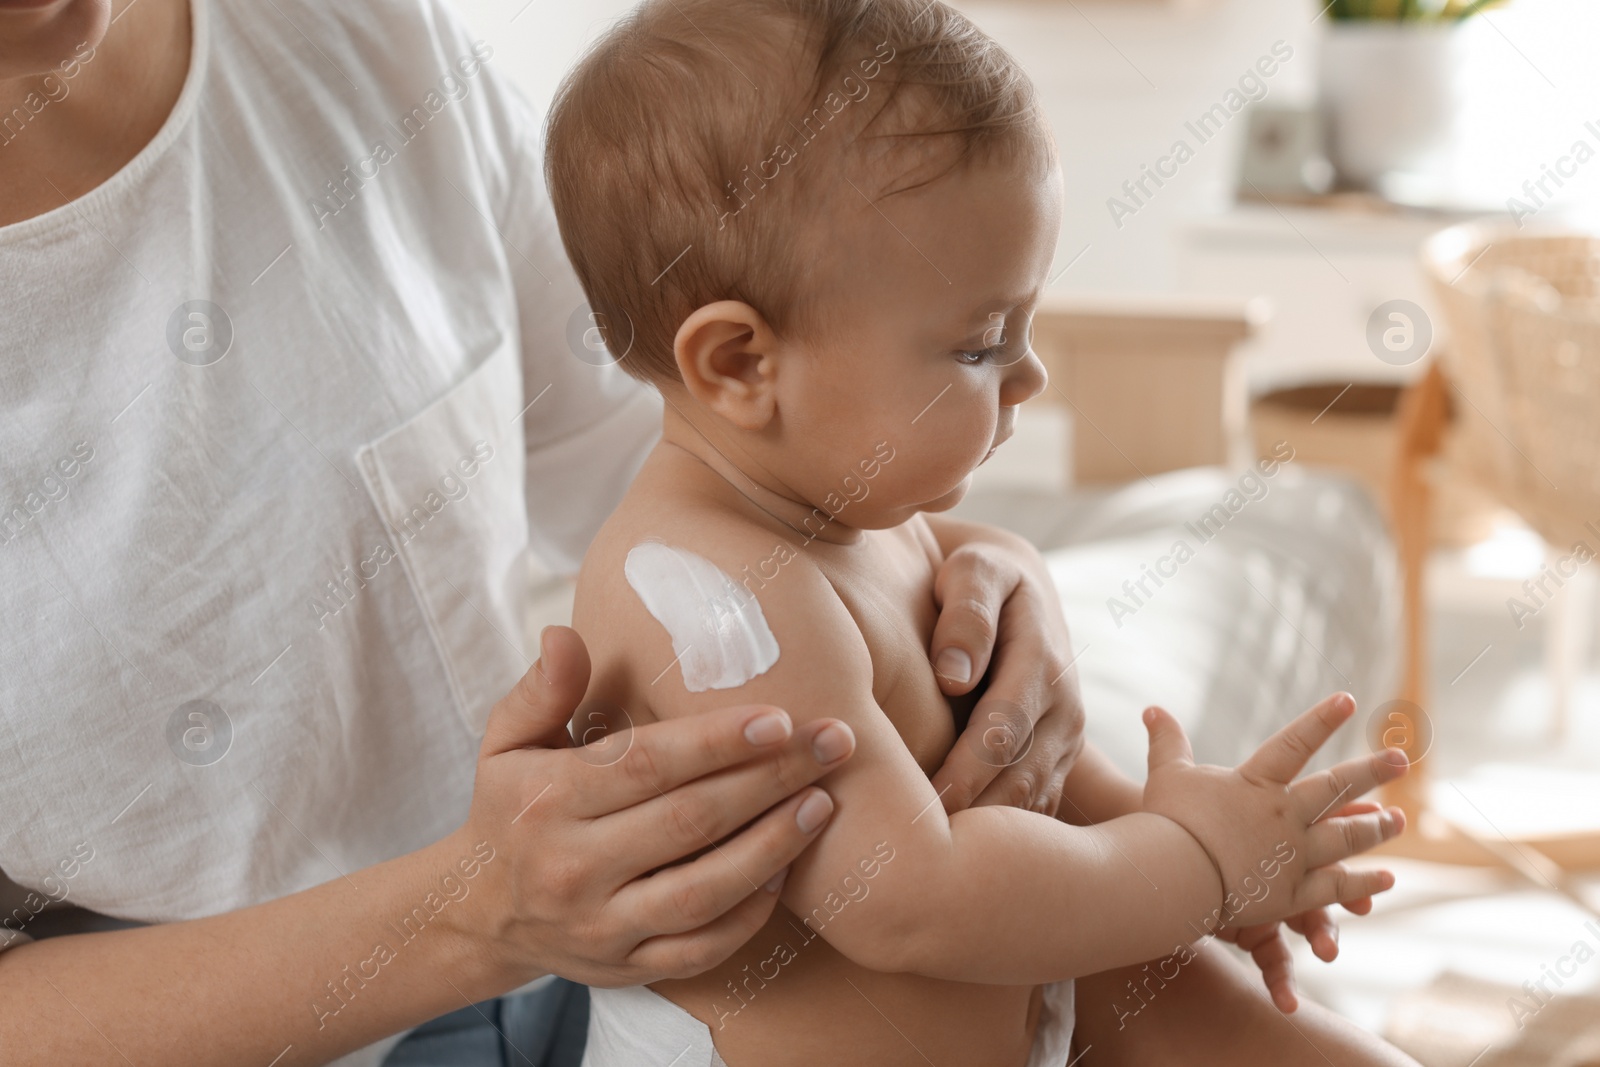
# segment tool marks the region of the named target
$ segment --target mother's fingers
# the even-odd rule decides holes
[[[781,757],[754,761],[704,776],[621,811],[598,818],[590,825],[594,842],[611,855],[628,857],[637,873],[671,863],[714,844],[840,764],[854,749],[854,735],[844,723],[815,720],[798,729],[795,740],[806,744],[802,753],[785,752]],[[795,835],[810,834],[813,826],[791,827]],[[815,808],[806,808],[805,815],[814,815]]]
[[[1035,720],[1047,710],[1048,691],[1034,686],[1032,692],[1016,692],[1017,700],[998,695],[994,687],[1003,681],[1015,688],[1019,678],[997,679],[986,697],[975,705],[966,727],[931,780],[948,813],[974,806],[994,785],[1001,787],[988,795],[986,801],[1031,809],[1059,754],[1050,737],[1040,738],[1035,735]],[[1007,666],[1018,672],[1023,667],[1013,661],[999,664],[996,670],[1003,673]]]
[[[1284,784],[1291,782],[1311,757],[1351,715],[1355,708],[1354,699],[1347,693],[1336,693],[1320,702],[1273,735],[1237,769],[1249,777]]]
[[[505,697],[491,709],[479,755],[486,758],[516,749],[539,748],[567,748],[571,743],[565,727],[582,699],[590,677],[591,663],[582,638],[569,627],[549,626],[540,635],[540,660],[532,666]]]
[[[640,936],[689,933],[713,922],[748,896],[764,889],[769,895],[781,890],[783,871],[814,838],[832,812],[832,801],[822,790],[813,788],[781,805],[743,831],[690,862],[666,868],[623,886],[611,901],[617,921]]]
[[[663,979],[686,978],[703,972],[727,959],[763,927],[777,902],[777,894],[764,891],[750,893],[715,921],[689,932],[653,936],[640,943],[626,960],[635,970],[637,983],[647,983]]]
[[[1296,813],[1309,822],[1321,821],[1335,808],[1360,797],[1375,787],[1396,779],[1405,773],[1410,764],[1400,749],[1386,749],[1379,753],[1345,761],[1325,771],[1309,775],[1294,782],[1289,789]]]
[[[682,785],[734,766],[755,762],[771,764],[766,773],[774,777],[781,772],[790,784],[787,793],[822,775],[830,763],[813,754],[812,741],[831,721],[816,720],[797,732],[786,712],[772,706],[734,706],[687,717],[653,722],[606,735],[603,741],[575,748],[566,756],[576,790],[583,802],[579,813],[592,817],[605,815],[663,795]],[[785,795],[781,792],[744,812],[741,822],[754,816]],[[853,750],[853,737],[844,723],[832,722],[833,729],[843,731]]]
[[[931,642],[935,675],[946,695],[969,693],[986,672],[998,639],[1007,631],[1006,607],[1022,576],[994,547],[981,544],[964,545],[950,552],[936,574],[935,595],[939,610]]]

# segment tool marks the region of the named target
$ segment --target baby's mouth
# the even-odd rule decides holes
[[[1004,444],[1009,438],[1010,433],[995,442],[979,462],[980,466],[994,456],[1000,446]]]

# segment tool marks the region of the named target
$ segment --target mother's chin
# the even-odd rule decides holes
[[[62,65],[80,57],[79,47],[93,48],[103,41],[110,23],[112,0],[0,0],[0,82],[52,73]]]

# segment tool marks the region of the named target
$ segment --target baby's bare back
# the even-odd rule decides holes
[[[867,531],[846,545],[807,537],[714,491],[708,500],[693,468],[659,456],[652,459],[585,559],[573,616],[590,649],[594,668],[589,698],[623,709],[636,725],[658,713],[666,717],[739,702],[738,687],[687,694],[662,687],[687,677],[662,649],[662,626],[624,576],[629,553],[640,544],[654,542],[703,556],[752,560],[752,567],[727,576],[759,602],[766,584],[795,579],[794,567],[820,570],[859,627],[873,663],[873,696],[923,770],[932,774],[955,742],[957,709],[939,691],[927,654],[937,613],[932,589],[941,554],[921,517],[891,530]],[[919,1066],[931,1061],[987,1067],[1018,1067],[1027,1062],[1040,1001],[1037,987],[970,984],[868,970],[834,949],[825,938],[830,920],[870,899],[874,877],[894,861],[894,827],[885,827],[883,843],[838,876],[834,890],[806,915],[779,905],[766,925],[726,962],[695,978],[655,983],[650,987],[708,1026],[719,1052],[731,1067],[810,1067],[821,1062]],[[760,620],[781,639],[777,655],[805,658],[804,622],[767,615]]]

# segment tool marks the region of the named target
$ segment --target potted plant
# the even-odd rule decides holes
[[[1329,23],[1322,42],[1320,90],[1330,133],[1330,156],[1344,182],[1372,187],[1388,173],[1425,171],[1447,141],[1458,109],[1459,29],[1463,22],[1496,0],[1334,0],[1325,10]]]

